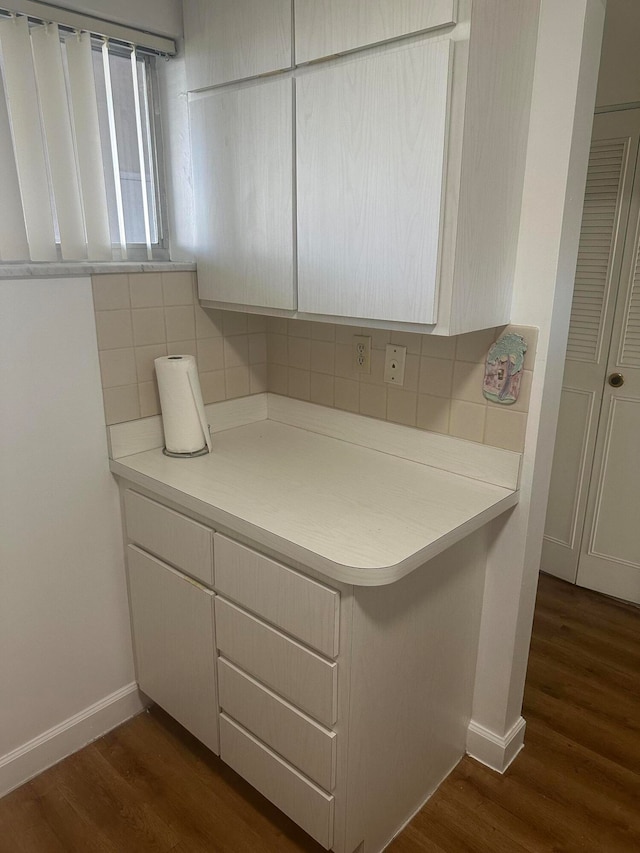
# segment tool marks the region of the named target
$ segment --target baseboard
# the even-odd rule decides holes
[[[524,736],[526,725],[524,718],[520,717],[504,736],[499,735],[472,720],[469,725],[467,736],[467,754],[489,767],[503,774],[524,745]]]
[[[0,758],[0,798],[69,755],[78,750],[143,710],[148,703],[139,691],[136,682],[131,683],[107,696],[75,715]]]

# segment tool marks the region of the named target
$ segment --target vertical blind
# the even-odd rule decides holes
[[[100,49],[87,31],[62,34],[56,24],[31,25],[26,16],[13,16],[0,21],[0,261],[67,261],[127,259],[133,244],[141,245],[150,260],[158,233],[151,127],[148,112],[146,62],[137,56],[134,45],[127,51],[104,40]]]

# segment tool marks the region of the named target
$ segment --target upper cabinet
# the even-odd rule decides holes
[[[456,0],[295,0],[295,54],[297,63],[301,64],[415,33],[449,25],[455,23]]]
[[[440,222],[445,161],[448,90],[452,45],[448,39],[404,46],[397,51],[361,56],[345,64],[318,68],[297,80],[298,309],[303,312],[429,324],[435,323]]]
[[[190,93],[191,135],[195,186],[199,295],[204,304],[266,313],[452,335],[509,323],[524,173],[539,3],[532,0],[295,0],[295,17],[291,2],[229,0],[184,0],[187,21],[204,8],[217,24],[207,37],[205,25],[192,42],[187,28],[186,52],[191,65],[211,69],[225,62],[233,71],[190,81],[190,87],[211,90]],[[258,73],[247,46],[261,39],[263,53],[278,54],[284,20],[295,18],[294,66],[276,73],[277,63]],[[267,6],[273,11],[270,27],[262,16]],[[257,75],[257,79],[238,82],[243,75]]]
[[[188,89],[192,91],[289,68],[292,66],[292,17],[291,0],[185,0],[183,5]]]
[[[274,308],[292,310],[296,307],[293,261],[292,97],[292,79],[277,77],[239,88],[220,88],[201,94],[190,103],[191,135],[198,144],[193,145],[193,161],[198,269],[203,286],[212,288],[201,293],[201,297],[245,305],[268,305]]]

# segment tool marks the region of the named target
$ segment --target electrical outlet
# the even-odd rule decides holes
[[[371,370],[371,337],[365,336],[353,335],[353,349],[354,367],[355,371],[369,374]]]
[[[404,378],[406,355],[406,347],[392,344],[388,344],[386,347],[384,377],[384,381],[391,384],[402,386],[404,383]]]

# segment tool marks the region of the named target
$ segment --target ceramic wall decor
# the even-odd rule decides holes
[[[510,405],[516,402],[519,395],[524,364],[524,356],[528,348],[525,340],[520,334],[506,334],[491,346],[487,356],[483,386],[484,397],[490,401],[506,405]]]

